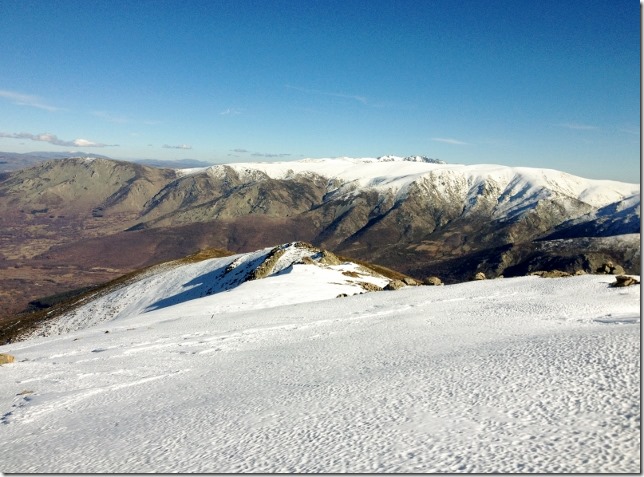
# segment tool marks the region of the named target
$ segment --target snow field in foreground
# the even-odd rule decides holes
[[[0,352],[13,354],[18,362],[0,367],[0,440],[2,472],[573,472],[640,472],[640,288],[608,288],[611,276],[584,276],[559,279],[523,278],[491,280],[441,287],[421,287],[306,303],[275,302],[262,309],[260,305],[213,313],[214,295],[119,319],[70,334],[1,346]],[[280,294],[269,278],[251,283],[257,292]]]

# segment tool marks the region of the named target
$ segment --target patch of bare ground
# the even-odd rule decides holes
[[[344,256],[335,254],[337,257],[344,261],[349,261],[353,262],[384,276],[392,280],[401,280],[401,281],[409,276],[402,273],[386,267],[355,258],[351,258]]]

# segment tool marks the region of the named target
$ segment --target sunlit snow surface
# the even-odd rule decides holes
[[[442,287],[416,287],[315,301],[325,288],[300,273],[296,282],[306,297],[291,305],[294,293],[279,294],[289,285],[287,273],[250,283],[245,298],[218,308],[215,295],[126,316],[73,333],[2,346],[0,352],[14,355],[17,362],[0,367],[0,470],[4,472],[573,472],[640,472],[640,287],[610,288],[611,276],[585,276],[556,279],[531,277],[489,280]]]

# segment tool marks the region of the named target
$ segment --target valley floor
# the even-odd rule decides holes
[[[320,301],[258,308],[250,296],[236,308],[213,312],[216,295],[105,323],[82,331],[1,346],[0,352],[14,355],[17,362],[0,367],[0,471],[13,473],[128,472],[370,472],[513,472],[640,473],[640,287],[610,288],[611,276],[581,276],[557,279],[530,277],[490,280],[440,287],[416,287]],[[270,277],[261,286],[271,287]]]

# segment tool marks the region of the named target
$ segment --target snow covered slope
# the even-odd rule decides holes
[[[108,321],[118,320],[206,297],[205,301],[199,301],[199,306],[206,306],[211,313],[216,314],[224,312],[263,308],[272,304],[295,303],[319,300],[383,289],[391,280],[357,263],[342,261],[330,253],[301,242],[295,242],[250,253],[210,259],[194,263],[186,263],[180,260],[153,267],[132,281],[117,286],[107,291],[103,290],[83,299],[84,304],[62,315],[49,320],[32,332],[31,336],[44,336],[74,331]],[[260,279],[269,283],[254,283]]]
[[[46,472],[190,472],[213,473],[236,472],[367,472],[636,473],[640,471],[640,288],[609,288],[610,276],[589,276],[555,279],[531,277],[479,281],[444,287],[417,287],[311,302],[326,295],[326,285],[304,289],[305,269],[294,265],[292,271],[245,283],[229,291],[151,308],[151,300],[165,285],[148,283],[149,297],[131,296],[132,310],[111,321],[66,335],[39,338],[0,347],[0,352],[14,355],[17,362],[0,367],[0,471],[13,473]],[[253,286],[235,299],[236,307],[226,298],[246,286]],[[297,293],[308,297],[295,304]],[[248,260],[238,263],[245,273]]]
[[[641,228],[640,198],[638,194],[615,202],[577,218],[565,222],[556,228],[555,232],[548,235],[545,239],[555,239],[581,237],[597,237],[639,233]]]

